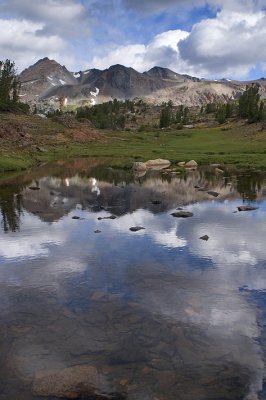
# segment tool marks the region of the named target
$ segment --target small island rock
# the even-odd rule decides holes
[[[136,227],[132,227],[128,229],[133,232],[137,232],[137,231],[145,229],[144,227],[138,226],[134,226]]]
[[[179,211],[177,212],[171,213],[172,216],[178,218],[185,218],[192,217],[194,214],[191,212],[183,211]]]
[[[209,239],[209,236],[208,235],[204,235],[199,238],[200,239],[206,241],[210,240]]]
[[[252,206],[239,206],[237,207],[238,211],[250,211],[258,209],[260,207]]]

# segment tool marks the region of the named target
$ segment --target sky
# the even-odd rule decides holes
[[[222,78],[255,79],[266,75],[266,0],[184,0],[0,0],[0,60],[10,59],[15,62],[18,72],[45,57],[54,59],[72,71],[78,71],[93,68],[105,69],[114,64],[121,64],[143,72],[155,66],[166,67],[176,72],[206,78]]]

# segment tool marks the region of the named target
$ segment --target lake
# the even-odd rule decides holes
[[[112,169],[105,160],[83,159],[45,165],[17,176],[0,176],[0,206],[1,214],[0,251],[0,400],[69,399],[189,400],[246,400],[266,399],[265,363],[266,345],[266,174],[256,170],[247,172],[227,167],[222,174],[213,167],[206,167],[183,174],[151,170],[143,176],[134,176],[132,172]],[[171,213],[193,213],[189,218],[175,217]],[[253,206],[251,211],[238,211],[238,206]]]

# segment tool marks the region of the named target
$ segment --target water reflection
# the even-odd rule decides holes
[[[266,281],[265,216],[265,178],[251,179],[251,191],[245,186],[245,195],[255,189],[259,210],[233,213],[242,202],[235,170],[227,179],[206,170],[190,173],[183,177],[153,174],[137,179],[120,171],[118,180],[113,170],[106,169],[109,179],[103,179],[104,167],[93,165],[88,172],[83,165],[80,174],[76,168],[48,175],[37,176],[25,183],[7,190],[21,195],[20,232],[11,229],[5,234],[0,235],[0,355],[0,399],[17,399],[22,400],[66,398],[92,398],[97,390],[99,398],[108,395],[114,398],[176,400],[263,399],[262,387],[265,376],[265,301]],[[191,219],[176,219],[169,214],[178,207],[195,214]],[[196,185],[221,193],[217,198],[196,189]],[[132,226],[142,226],[146,229],[133,233],[128,230]],[[207,233],[210,239],[206,242],[198,238]],[[97,219],[115,214],[116,219]],[[40,190],[31,190],[29,186],[38,186]],[[92,382],[90,387],[83,382]]]
[[[215,174],[213,169],[204,169],[180,176],[156,172],[151,172],[140,179],[129,172],[117,171],[102,165],[97,165],[93,162],[83,161],[74,161],[73,169],[68,162],[65,168],[63,163],[52,164],[18,178],[7,185],[2,184],[0,195],[2,219],[2,226],[5,231],[14,231],[19,229],[21,212],[23,208],[34,214],[38,214],[43,221],[57,221],[79,205],[83,209],[98,211],[103,208],[118,216],[142,208],[146,208],[155,213],[166,211],[176,206],[180,206],[206,200],[212,201],[212,197],[207,192],[195,190],[195,186],[206,187],[210,190],[219,193],[218,201],[231,200],[242,197],[243,202],[249,203],[253,201],[259,201],[265,197],[266,189],[266,176],[256,172],[244,174],[235,170],[227,170],[224,176]],[[31,188],[40,187],[39,191],[35,191]]]

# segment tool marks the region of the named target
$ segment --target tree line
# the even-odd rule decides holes
[[[231,100],[225,103],[221,104],[213,102],[201,107],[200,112],[201,115],[206,114],[214,114],[215,119],[219,124],[223,124],[228,119],[234,116],[247,119],[248,123],[252,123],[262,121],[266,119],[266,115],[264,103],[259,94],[259,85],[253,84],[250,86],[246,86],[246,89],[237,101]],[[193,122],[193,116],[188,107],[182,105],[178,106],[177,111],[173,112],[173,105],[171,101],[164,103],[160,115],[160,128],[168,127],[171,125],[176,124],[178,128],[181,128],[182,126]]]

